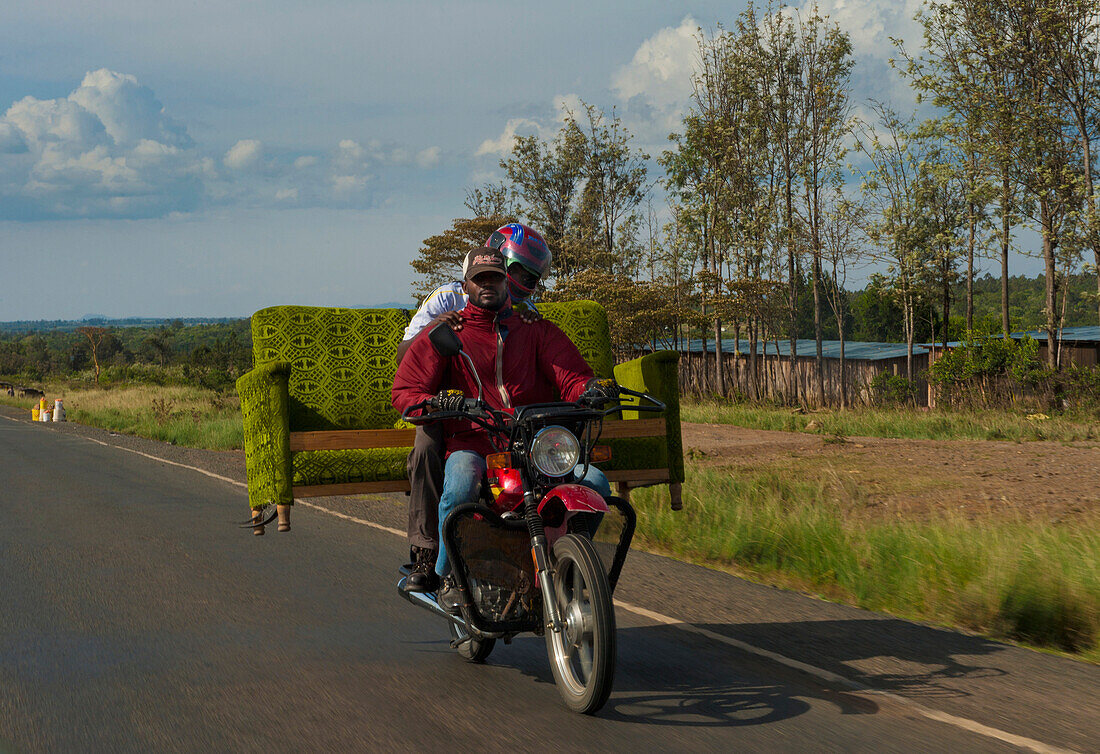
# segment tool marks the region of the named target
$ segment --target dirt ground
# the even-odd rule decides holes
[[[961,441],[937,441],[850,437],[842,440],[814,434],[745,429],[731,425],[683,423],[682,427],[683,447],[688,461],[703,467],[750,471],[788,470],[807,480],[819,479],[833,489],[848,509],[872,516],[889,515],[922,518],[944,513],[957,513],[971,518],[989,515],[1005,515],[1056,522],[1095,520],[1100,513],[1100,445],[1092,443]]]

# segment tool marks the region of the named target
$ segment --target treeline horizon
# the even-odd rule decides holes
[[[231,389],[234,379],[253,366],[249,318],[176,318],[141,327],[130,323],[143,318],[102,319],[88,320],[41,320],[38,329],[22,330],[27,321],[12,323],[0,322],[0,380],[31,382],[54,378],[92,379],[96,359],[102,367],[100,381],[106,384],[133,382],[160,384],[199,384],[219,390]],[[899,307],[883,278],[873,276],[864,288],[851,291],[836,288],[829,279],[824,283],[847,301],[845,327],[850,341],[904,343]],[[1043,277],[1011,277],[1014,330],[1035,330],[1042,325]],[[988,274],[974,280],[976,329],[979,334],[996,334],[1000,328],[999,310],[1000,280]],[[1089,325],[1092,312],[1088,294],[1092,280],[1086,275],[1069,279],[1069,296],[1075,305],[1067,307],[1065,327]],[[796,335],[800,339],[814,338],[812,295],[808,279],[801,278],[797,295]],[[936,307],[930,306],[917,324],[918,341],[927,342],[943,331]],[[948,329],[951,341],[965,337],[965,321],[956,314]],[[93,360],[91,339],[78,328],[102,330]],[[826,322],[822,337],[830,341],[837,338],[836,322]],[[690,333],[685,332],[677,343],[662,341],[656,345],[672,349],[688,341]],[[963,291],[958,287],[953,295],[961,298]]]

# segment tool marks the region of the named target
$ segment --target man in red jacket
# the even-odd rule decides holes
[[[507,291],[505,261],[499,251],[482,247],[470,251],[465,259],[463,288],[470,299],[462,312],[464,325],[458,335],[484,386],[484,400],[495,409],[556,400],[575,401],[596,383],[594,374],[575,346],[557,326],[545,320],[526,322],[512,314]],[[412,343],[397,369],[391,396],[393,406],[400,411],[430,399],[439,410],[461,409],[463,397],[477,397],[479,387],[461,356],[440,357],[423,331]],[[439,506],[439,523],[458,505],[476,499],[485,469],[485,456],[495,451],[487,432],[464,420],[447,420],[442,427],[447,454],[443,490]],[[608,497],[610,488],[604,474],[590,465],[588,475],[581,482]],[[450,567],[442,545],[434,567],[438,576],[444,576]]]

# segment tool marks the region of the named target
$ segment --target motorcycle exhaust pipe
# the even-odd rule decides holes
[[[415,605],[424,608],[466,630],[466,624],[461,615],[454,615],[443,609],[429,593],[405,591],[406,577],[402,577],[399,581],[397,587],[399,594],[408,601]]]

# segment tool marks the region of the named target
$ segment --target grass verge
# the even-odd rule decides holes
[[[718,401],[685,401],[681,404],[681,419],[688,422],[730,424],[754,429],[809,432],[828,435],[940,440],[1066,441],[1100,441],[1100,417],[1093,415],[1049,415],[1031,413],[1027,411],[959,410],[944,411],[907,408],[884,408],[862,407],[840,410],[825,410],[804,414],[787,408]]]
[[[226,450],[243,448],[243,431],[238,396],[198,387],[130,385],[108,388],[57,383],[45,386],[46,398],[51,406],[55,398],[63,398],[67,420],[126,434],[130,434],[201,449]],[[0,402],[21,407],[29,412],[38,401],[2,396]]]
[[[636,491],[632,497],[639,516],[636,539],[644,546],[688,560],[733,567],[764,582],[809,591],[839,601],[908,618],[969,629],[986,635],[1066,652],[1100,663],[1100,521],[1067,526],[1008,518],[973,520],[947,515],[929,521],[891,520],[870,521],[845,516],[825,481],[769,471],[739,472],[738,476],[689,464],[682,512],[670,512],[663,487]]]

